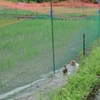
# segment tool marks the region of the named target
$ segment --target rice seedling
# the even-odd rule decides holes
[[[18,23],[0,27],[0,41],[1,39],[0,46],[0,67],[1,75],[5,75],[5,79],[8,83],[9,81],[8,85],[11,81],[12,86],[9,85],[9,89],[8,87],[7,91],[17,86],[21,86],[25,84],[27,84],[41,77],[42,77],[43,74],[45,74],[49,73],[52,69],[52,41],[51,26],[51,22],[48,18],[48,20],[39,19],[41,20],[37,20],[27,19],[29,20],[25,20]],[[73,48],[69,46],[72,45],[76,45],[72,43],[80,43],[81,38],[79,40],[79,36],[81,37],[82,35],[82,29],[87,27],[86,25],[90,26],[92,22],[94,24],[97,22],[91,21],[84,23],[87,19],[81,20],[65,20],[67,21],[61,20],[54,20],[54,36],[55,42],[54,40],[55,48],[55,60],[58,61],[63,56],[67,49],[67,48],[71,49],[69,51],[73,50]],[[74,53],[77,54],[81,49],[80,47],[77,52]],[[60,64],[56,69],[61,67]],[[60,62],[62,65],[62,60]],[[18,74],[19,75],[21,76],[19,78]],[[18,77],[16,78],[17,75]]]
[[[1,33],[0,34],[1,43],[0,44],[0,49],[2,52],[3,54],[3,51],[7,52],[7,51],[11,54],[10,57],[11,58],[15,57],[16,59],[16,55],[22,56],[21,58],[26,60],[32,57],[32,56],[36,56],[41,54],[47,50],[51,48],[51,33],[50,31],[51,29],[49,20],[43,21],[45,20],[28,20],[23,22],[22,22],[7,26],[7,27],[5,26],[0,28]],[[70,25],[67,25],[68,24],[67,20],[66,22],[62,21],[56,21],[55,20],[54,25],[55,31],[54,29],[55,43],[56,49],[63,45],[65,45],[67,43],[66,40],[67,39],[69,38],[68,35],[70,36],[70,38],[73,38],[73,37],[68,34],[73,31],[71,30],[72,28],[74,32],[73,35],[74,37],[75,31],[78,31],[81,27],[79,29],[79,24],[83,21],[77,22],[77,25],[74,25],[74,22],[70,22]],[[11,59],[8,61],[5,60],[3,61],[11,63],[9,61],[13,62]],[[67,26],[67,30],[66,31],[66,26]],[[70,26],[72,26],[73,24],[73,27]],[[63,28],[63,32],[62,30]],[[42,27],[39,27],[40,26]]]

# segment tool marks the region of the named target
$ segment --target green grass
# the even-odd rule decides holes
[[[4,16],[10,15],[8,17],[11,15],[23,16],[34,15],[35,16],[40,14],[42,13],[34,12],[31,10],[24,10],[14,9],[2,7],[0,7],[0,14],[2,15],[6,15]]]
[[[16,19],[12,19],[14,18],[10,19],[12,18],[0,18],[0,27],[3,26],[11,24],[18,22],[18,20]]]
[[[33,14],[36,13],[28,10],[24,10],[14,9],[2,7],[0,7],[0,14],[6,14],[4,15],[8,14],[12,14],[25,15]]]
[[[23,10],[13,9],[0,7],[0,27],[3,26],[7,25],[18,22],[19,21],[17,17],[15,16],[20,16],[33,15],[31,14],[35,15],[38,13],[36,13],[31,11],[25,10]],[[16,18],[15,19],[15,17],[16,17]]]
[[[99,77],[98,79],[97,74],[100,74],[100,69],[99,67],[100,63],[99,58],[100,60],[100,45],[99,47],[100,43],[100,39],[99,42],[94,43],[94,46],[93,44],[92,49],[93,49],[89,56],[84,58],[85,59],[82,59],[80,63],[80,67],[76,75],[70,78],[68,82],[69,83],[64,86],[66,87],[61,87],[57,89],[53,92],[49,94],[48,100],[82,100],[82,97],[83,99],[85,95],[86,97],[91,90],[91,87],[95,86],[99,81],[100,83]]]

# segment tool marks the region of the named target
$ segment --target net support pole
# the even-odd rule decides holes
[[[100,0],[98,0],[98,39],[100,36]]]
[[[52,0],[50,0],[50,14],[51,22],[51,26],[52,38],[52,48],[53,60],[53,71],[55,75],[55,57],[54,44],[54,37],[53,24],[53,13],[52,4]]]
[[[85,34],[83,34],[83,54],[85,57]]]

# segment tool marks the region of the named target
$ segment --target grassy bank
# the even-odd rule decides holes
[[[80,67],[76,75],[70,78],[68,84],[64,86],[66,87],[62,87],[56,90],[52,93],[49,94],[49,96],[48,100],[83,100],[84,97],[88,95],[91,90],[91,87],[95,86],[99,81],[100,83],[100,78],[99,80],[98,75],[100,75],[100,46],[98,46],[98,43],[94,43],[94,45],[92,47],[93,49],[89,56],[84,58],[80,63]],[[100,41],[99,39],[99,43],[100,45]]]

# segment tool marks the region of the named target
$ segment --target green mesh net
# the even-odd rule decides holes
[[[51,22],[49,14],[40,14],[40,13],[36,15],[34,19],[29,19],[5,26],[0,27],[0,41],[1,39],[0,46],[0,94],[2,94],[21,86],[26,85],[37,80],[46,76],[50,73],[52,72],[53,74],[53,62],[52,41],[52,37]],[[69,62],[70,60],[75,58],[83,49],[83,34],[85,34],[86,48],[95,40],[99,38],[99,20],[100,18],[97,12],[97,9],[91,8],[84,8],[86,10],[82,10],[83,8],[67,8],[63,9],[64,12],[69,12],[61,14],[61,9],[58,9],[54,8],[53,24],[54,42],[54,47],[55,65],[55,69],[57,70],[63,67],[63,65]],[[77,13],[77,10],[81,12],[82,13]],[[12,11],[13,13],[16,11]],[[0,13],[2,13],[1,10]],[[28,14],[30,14],[29,11]]]

